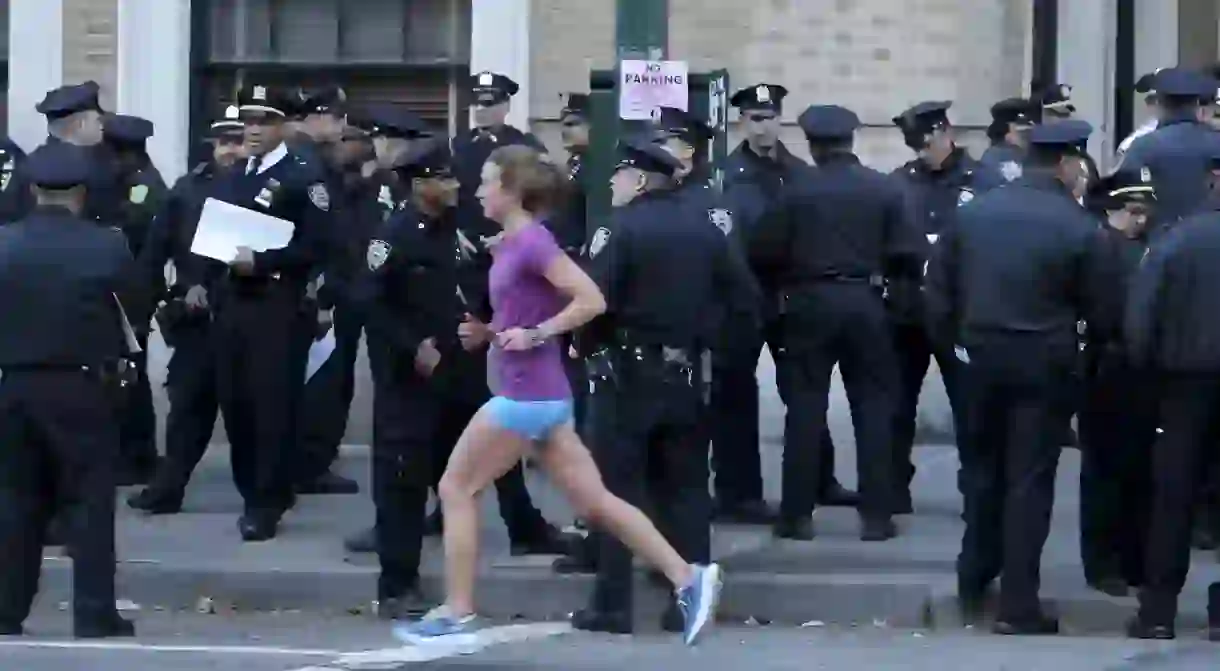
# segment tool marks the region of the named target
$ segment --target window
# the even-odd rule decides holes
[[[213,0],[210,4],[210,51],[208,60],[214,63],[234,63],[417,65],[462,63],[468,61],[469,45],[468,13],[471,0],[230,0]]]

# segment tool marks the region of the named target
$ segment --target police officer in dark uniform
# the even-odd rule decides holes
[[[860,490],[861,538],[880,542],[894,537],[892,435],[898,388],[895,360],[882,295],[885,278],[917,277],[922,263],[922,245],[907,218],[903,192],[893,179],[861,165],[851,146],[860,121],[853,111],[837,106],[811,106],[798,119],[817,167],[787,184],[780,200],[760,225],[750,248],[754,266],[764,281],[783,288],[785,301],[784,340],[786,362],[779,371],[788,390],[789,406],[800,410],[786,415],[783,467],[783,496],[775,536],[810,541],[814,535],[812,517],[817,491],[807,485],[818,481],[825,462],[820,457],[833,369],[839,363],[856,433]]]
[[[1076,108],[1071,99],[1073,89],[1070,85],[1057,83],[1041,88],[1041,92],[1037,93],[1035,99],[1041,104],[1040,122],[1060,121],[1072,118],[1075,114]],[[1094,184],[1102,177],[1095,161],[1088,152],[1087,144],[1077,148],[1081,160],[1085,161],[1088,171],[1087,180],[1090,185]]]
[[[25,217],[33,205],[33,199],[28,187],[28,183],[21,170],[26,154],[17,144],[7,137],[0,136],[0,225],[17,221]]]
[[[74,568],[73,631],[79,639],[134,635],[134,625],[120,617],[115,608],[115,467],[120,446],[115,411],[118,363],[131,351],[132,338],[116,296],[120,294],[132,259],[120,234],[81,217],[92,161],[86,148],[53,142],[30,153],[25,166],[27,178],[36,188],[37,206],[28,218],[0,229],[0,310],[11,317],[0,332],[0,437],[0,552],[6,564],[0,574],[0,635],[20,635],[36,594],[47,522],[57,507],[66,513]]]
[[[1097,324],[1106,323],[1105,255],[1100,231],[1069,190],[1084,172],[1075,149],[1093,130],[1085,121],[1069,120],[1035,126],[1029,133],[1031,148],[1022,179],[982,195],[957,212],[957,223],[942,235],[928,266],[925,295],[932,331],[944,346],[953,347],[960,363],[961,388],[970,400],[959,441],[966,527],[958,560],[959,598],[968,617],[976,617],[989,584],[1002,575],[995,632],[1005,634],[1056,634],[1059,623],[1043,613],[1038,599],[1040,558],[1049,529],[1060,446],[1049,430],[1058,420],[1058,403],[1077,366],[1077,321],[1084,317]]]
[[[146,142],[154,133],[153,123],[137,116],[113,114],[103,117],[103,147],[113,161],[119,186],[126,189],[126,197],[118,206],[119,220],[112,222],[123,231],[133,255],[139,259],[153,219],[165,200],[167,189],[163,179],[147,154]],[[158,459],[156,440],[156,418],[148,376],[142,374],[127,394],[120,433],[122,458],[119,480],[121,485],[149,482],[156,472]],[[142,351],[134,360],[141,370],[146,368],[147,356],[148,320],[144,318],[151,308],[150,304],[139,308],[138,334]]]
[[[317,181],[317,171],[290,153],[283,139],[281,97],[271,88],[257,84],[245,86],[237,99],[252,157],[217,179],[212,198],[292,222],[296,230],[285,248],[258,252],[240,246],[214,304],[221,407],[231,445],[234,480],[246,504],[238,526],[244,540],[263,541],[275,537],[281,515],[293,505],[294,472],[287,460],[293,447],[299,402],[305,376],[305,345],[300,335],[313,326],[316,316],[303,309],[308,284],[320,268],[326,249],[326,233],[331,225],[329,193],[324,183]]]
[[[1085,401],[1080,414],[1081,457],[1080,486],[1080,539],[1082,563],[1087,584],[1113,596],[1124,596],[1143,581],[1143,538],[1148,526],[1151,446],[1155,439],[1156,417],[1155,379],[1131,364],[1119,329],[1103,330],[1104,325],[1090,324],[1086,332],[1084,377]],[[1117,303],[1125,302],[1126,288],[1148,248],[1146,224],[1156,199],[1150,169],[1133,172],[1120,170],[1096,184],[1089,197],[1090,208],[1099,214],[1116,273],[1107,284]]]
[[[476,193],[481,181],[482,169],[491,153],[499,147],[520,144],[529,145],[545,153],[547,148],[534,135],[506,124],[512,98],[519,89],[519,85],[506,75],[484,71],[472,76],[470,87],[473,97],[473,119],[475,127],[468,132],[453,138],[453,171],[459,183],[459,199],[457,210],[458,225],[476,241],[480,238],[494,236],[500,232],[499,227],[484,217]]]
[[[1201,120],[1205,112],[1201,101],[1214,98],[1218,83],[1210,77],[1192,70],[1181,68],[1167,68],[1156,75],[1156,91],[1163,114],[1157,129],[1134,141],[1124,156],[1121,165],[1126,170],[1137,171],[1146,166],[1151,170],[1158,201],[1156,224],[1160,227],[1167,226],[1203,206],[1209,194],[1202,176],[1207,174],[1211,159],[1220,149],[1220,134]]]
[[[975,191],[980,192],[1012,182],[1021,177],[1027,142],[1026,134],[1039,118],[1038,105],[1026,98],[1008,98],[995,103],[990,110],[992,121],[986,132],[991,144],[980,157],[975,184]]]
[[[1179,595],[1187,578],[1191,557],[1191,531],[1200,490],[1209,462],[1214,468],[1216,407],[1220,406],[1220,328],[1213,303],[1220,280],[1220,164],[1220,151],[1211,160],[1207,207],[1180,221],[1155,239],[1132,281],[1123,331],[1133,365],[1153,372],[1159,383],[1159,430],[1151,454],[1152,502],[1146,545],[1144,582],[1139,593],[1139,614],[1128,623],[1128,634],[1134,638],[1174,639]],[[1211,617],[1220,625],[1220,604],[1213,601]],[[1170,131],[1183,121],[1154,131],[1153,135]],[[1210,505],[1220,505],[1213,491]],[[1153,168],[1153,185],[1161,184]]]
[[[561,138],[568,154],[567,167],[570,183],[570,196],[564,209],[564,214],[551,227],[558,243],[570,256],[579,256],[591,231],[587,231],[587,193],[586,174],[584,170],[585,156],[589,146],[589,95],[582,93],[568,93],[566,102],[561,111]]]
[[[946,228],[952,225],[958,208],[974,199],[978,165],[965,149],[956,144],[947,112],[951,101],[924,101],[912,107],[892,119],[903,135],[905,144],[916,153],[917,157],[896,169],[893,174],[903,186],[915,226],[926,239],[929,251]],[[909,514],[913,509],[910,486],[916,470],[911,458],[916,435],[918,401],[930,362],[936,360],[950,403],[955,424],[962,414],[956,382],[956,362],[951,349],[936,348],[926,329],[921,291],[921,278],[893,278],[887,288],[901,393],[894,433],[895,514]]]
[[[122,185],[118,169],[109,152],[103,145],[103,114],[99,100],[100,88],[96,82],[89,81],[79,84],[62,86],[48,92],[42,101],[36,105],[36,110],[46,116],[48,124],[48,143],[64,142],[89,148],[94,164],[90,179],[85,216],[108,226],[118,226],[122,219],[122,209],[129,196],[128,190]]]
[[[165,454],[150,485],[131,496],[127,502],[131,508],[155,515],[175,514],[181,511],[185,489],[193,472],[207,450],[219,412],[215,347],[211,299],[227,269],[221,262],[194,255],[190,251],[199,217],[206,200],[215,190],[218,177],[245,160],[244,127],[236,105],[222,105],[210,127],[211,160],[202,162],[175,183],[152,225],[137,263],[149,286],[168,287],[159,297],[162,303],[154,316],[163,339],[174,351],[167,367],[166,388],[170,406],[165,422]],[[167,263],[172,265],[168,284],[164,276]]]
[[[592,385],[590,427],[596,460],[610,490],[627,501],[638,503],[644,498],[645,482],[651,480],[655,507],[664,513],[669,538],[681,555],[707,562],[710,555],[710,519],[705,422],[707,383],[701,362],[708,347],[716,341],[720,314],[758,326],[756,285],[743,259],[709,220],[697,221],[684,214],[688,204],[670,187],[681,162],[660,146],[643,139],[621,144],[622,158],[611,181],[615,213],[610,224],[595,231],[587,250],[591,275],[607,298],[607,315],[580,337],[590,356]],[[574,628],[628,634],[632,629],[632,561],[627,548],[607,534],[596,534],[600,541],[598,576],[589,608],[573,614]],[[664,613],[661,626],[669,631],[681,631],[682,617],[675,605]]]

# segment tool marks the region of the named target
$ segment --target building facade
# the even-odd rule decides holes
[[[530,125],[547,143],[555,143],[562,92],[587,90],[589,69],[614,65],[615,2],[601,0],[0,0],[8,26],[3,52],[9,60],[5,117],[11,137],[29,149],[42,139],[46,125],[32,107],[52,86],[92,79],[102,84],[106,108],[147,117],[157,125],[151,155],[167,177],[179,174],[188,167],[193,141],[215,102],[230,93],[241,77],[306,84],[344,83],[353,99],[403,101],[455,131],[466,126],[464,74],[490,68],[510,75],[522,86],[511,115],[516,125]],[[980,148],[991,102],[1026,92],[1043,45],[1035,37],[1035,7],[1052,7],[1056,41],[1054,65],[1059,81],[1073,84],[1079,113],[1099,128],[1091,147],[1099,158],[1111,155],[1117,129],[1142,120],[1139,101],[1114,94],[1116,82],[1173,63],[1202,64],[1217,61],[1217,3],[1213,0],[845,0],[738,2],[733,0],[670,0],[669,57],[689,61],[693,71],[726,67],[735,85],[764,81],[787,85],[789,118],[809,103],[833,102],[857,109],[866,125],[858,146],[866,160],[885,168],[909,159],[889,118],[920,99],[954,99],[953,117],[968,145]],[[801,150],[799,131],[788,125],[789,146]]]

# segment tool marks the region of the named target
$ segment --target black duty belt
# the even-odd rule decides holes
[[[876,287],[881,287],[884,283],[884,278],[879,274],[867,274],[845,273],[834,271],[828,271],[814,277],[809,283],[815,284],[822,283],[865,284]]]

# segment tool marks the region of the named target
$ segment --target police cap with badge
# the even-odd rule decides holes
[[[1175,67],[1159,70],[1154,79],[1154,86],[1159,99],[1163,102],[1181,104],[1189,103],[1193,100],[1210,102],[1215,100],[1218,82],[1209,75],[1191,69]]]
[[[654,140],[662,141],[672,138],[676,138],[693,147],[700,147],[707,141],[715,137],[715,131],[704,121],[681,109],[670,107],[658,107],[654,117]]]
[[[452,177],[452,152],[448,141],[444,138],[436,138],[423,141],[413,148],[396,168],[405,178],[414,179],[447,178]]]
[[[575,125],[587,123],[590,110],[590,94],[575,92],[566,93],[566,100],[561,110],[560,114],[561,122],[565,125]]]
[[[634,168],[645,172],[672,178],[682,167],[682,162],[667,150],[653,142],[649,142],[639,138],[630,138],[619,142],[617,147],[618,159],[615,170]]]
[[[1065,118],[1075,113],[1076,108],[1071,99],[1073,88],[1067,84],[1055,83],[1043,89],[1037,98],[1041,106],[1043,115],[1052,117]]]
[[[103,112],[99,102],[100,88],[95,81],[87,81],[80,84],[62,86],[48,91],[43,100],[35,106],[37,112],[44,115],[50,120],[61,118],[87,111]]]
[[[519,90],[519,85],[510,78],[502,74],[484,71],[471,76],[471,88],[475,105],[482,107],[489,107],[508,102]]]
[[[29,154],[23,167],[24,174],[33,185],[41,189],[52,190],[66,190],[86,184],[91,177],[91,154],[87,148],[63,142],[45,143]]]
[[[782,114],[782,101],[789,93],[785,86],[761,83],[737,91],[729,99],[730,105],[738,108],[744,118],[758,112],[771,112],[773,117]]]
[[[138,116],[118,114],[111,114],[103,117],[103,133],[106,143],[122,148],[139,149],[144,149],[147,140],[154,135],[154,124],[150,121]]]
[[[292,101],[290,97],[275,89],[261,84],[248,84],[241,87],[237,95],[237,101],[239,116],[243,121],[262,122],[276,122],[285,120],[290,112],[294,112],[296,103]]]
[[[1068,156],[1078,156],[1083,155],[1082,145],[1086,143],[1093,130],[1093,126],[1084,120],[1076,119],[1052,120],[1035,126],[1030,130],[1028,139],[1032,151],[1049,155]]]
[[[893,123],[902,131],[905,145],[916,151],[924,149],[928,145],[929,136],[938,131],[947,129],[951,126],[947,113],[952,104],[952,101],[925,101],[911,107],[892,119]]]
[[[240,118],[239,109],[236,104],[221,104],[219,109],[214,115],[208,131],[209,138],[219,141],[241,141],[244,131],[244,125]]]
[[[347,95],[343,88],[336,86],[328,86],[314,90],[300,90],[299,95],[299,102],[296,106],[296,111],[302,118],[314,115],[327,115],[342,117],[346,115]]]
[[[989,111],[992,118],[991,130],[998,130],[1005,134],[1010,126],[1027,127],[1035,125],[1040,119],[1041,105],[1025,98],[1007,98],[992,105]]]
[[[1090,190],[1089,199],[1091,206],[1099,210],[1111,211],[1124,209],[1128,204],[1152,205],[1156,200],[1155,190],[1150,168],[1144,167],[1138,170],[1121,169],[1097,181]]]
[[[348,116],[348,123],[365,131],[372,137],[415,139],[432,136],[433,132],[420,116],[408,109],[404,105],[393,103],[375,103],[353,110]]]

